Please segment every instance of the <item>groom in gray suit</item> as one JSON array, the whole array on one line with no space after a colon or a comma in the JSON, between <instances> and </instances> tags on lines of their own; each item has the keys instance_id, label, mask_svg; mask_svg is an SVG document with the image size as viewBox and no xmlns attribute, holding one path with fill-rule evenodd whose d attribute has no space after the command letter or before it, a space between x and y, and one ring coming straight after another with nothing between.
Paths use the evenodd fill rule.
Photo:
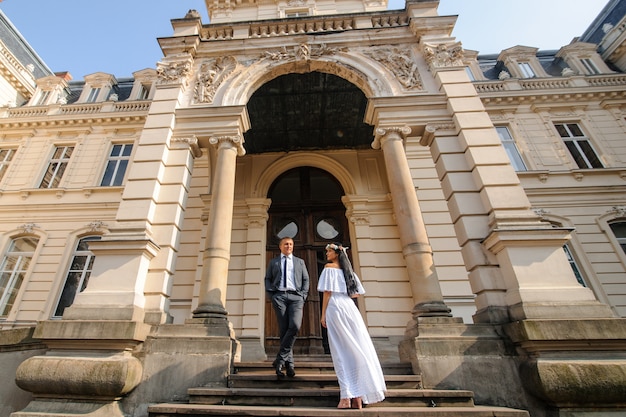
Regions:
<instances>
[{"instance_id":1,"label":"groom in gray suit","mask_svg":"<svg viewBox=\"0 0 626 417\"><path fill-rule=\"evenodd\" d=\"M304 305L309 289L309 275L303 259L293 256L293 239L289 237L283 237L279 244L281 255L272 259L269 263L265 277L265 285L267 296L271 298L272 304L278 320L280 335L280 349L273 364L277 375L282 378L286 367L287 376L291 377L295 376L295 371L293 355L293 347L302 322Z\"/></svg>"}]
</instances>

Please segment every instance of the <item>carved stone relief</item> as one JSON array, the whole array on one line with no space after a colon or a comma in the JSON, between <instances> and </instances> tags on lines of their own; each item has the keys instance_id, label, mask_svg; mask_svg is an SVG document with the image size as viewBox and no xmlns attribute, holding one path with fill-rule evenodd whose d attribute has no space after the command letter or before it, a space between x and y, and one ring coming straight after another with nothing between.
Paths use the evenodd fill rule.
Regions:
<instances>
[{"instance_id":1,"label":"carved stone relief","mask_svg":"<svg viewBox=\"0 0 626 417\"><path fill-rule=\"evenodd\" d=\"M227 77L234 72L238 64L236 58L232 56L220 57L211 61L202 64L198 75L194 91L194 100L198 103L211 103L215 96L217 90Z\"/></svg>"},{"instance_id":2,"label":"carved stone relief","mask_svg":"<svg viewBox=\"0 0 626 417\"><path fill-rule=\"evenodd\" d=\"M460 42L449 44L444 43L435 45L424 43L423 48L424 56L427 62L434 68L440 68L456 66L464 66L463 61L463 49Z\"/></svg>"},{"instance_id":3,"label":"carved stone relief","mask_svg":"<svg viewBox=\"0 0 626 417\"><path fill-rule=\"evenodd\" d=\"M339 52L347 51L347 48L337 48L329 47L325 44L311 45L304 43L294 47L290 50L283 46L281 49L270 51L265 51L260 57L277 61L282 60L309 60L312 58L317 58L326 55L333 55Z\"/></svg>"},{"instance_id":4,"label":"carved stone relief","mask_svg":"<svg viewBox=\"0 0 626 417\"><path fill-rule=\"evenodd\" d=\"M174 59L161 61L157 63L157 68L158 84L164 84L176 82L186 79L191 72L192 68L191 56L186 55L181 58L174 57Z\"/></svg>"},{"instance_id":5,"label":"carved stone relief","mask_svg":"<svg viewBox=\"0 0 626 417\"><path fill-rule=\"evenodd\" d=\"M379 62L393 73L397 80L407 89L423 89L422 81L419 73L417 64L406 50L395 47L390 49L386 48L376 48L362 52L367 56L372 59Z\"/></svg>"}]
</instances>

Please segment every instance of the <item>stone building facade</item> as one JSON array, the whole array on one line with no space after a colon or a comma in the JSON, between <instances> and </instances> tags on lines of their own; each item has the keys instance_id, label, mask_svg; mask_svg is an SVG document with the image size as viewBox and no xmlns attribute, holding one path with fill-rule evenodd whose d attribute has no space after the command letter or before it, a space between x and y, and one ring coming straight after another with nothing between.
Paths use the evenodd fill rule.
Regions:
<instances>
[{"instance_id":1,"label":"stone building facade","mask_svg":"<svg viewBox=\"0 0 626 417\"><path fill-rule=\"evenodd\" d=\"M359 306L382 361L409 361L428 387L470 389L482 403L530 410L533 416L612 416L624 411L626 323L626 150L624 146L626 98L623 1L610 1L585 34L556 52L516 45L496 55L479 55L451 36L456 16L438 16L436 0L408 0L404 10L387 10L385 1L332 0L231 2L207 2L211 24L203 23L195 10L172 22L173 35L158 39L164 56L155 67L137 71L127 80L100 71L73 82L69 74L53 74L3 18L0 107L0 247L3 265L0 286L0 365L16 378L0 382L0 413L15 416L146 416L148 404L184 398L187 387L224 383L233 362L265 360L275 345L277 330L262 287L266 263L276 252L279 237L293 236L296 254L306 259L315 286L325 244L336 240L346 244L367 292ZM301 356L325 355L325 338L319 323L320 297L311 291L297 348Z\"/></svg>"}]
</instances>

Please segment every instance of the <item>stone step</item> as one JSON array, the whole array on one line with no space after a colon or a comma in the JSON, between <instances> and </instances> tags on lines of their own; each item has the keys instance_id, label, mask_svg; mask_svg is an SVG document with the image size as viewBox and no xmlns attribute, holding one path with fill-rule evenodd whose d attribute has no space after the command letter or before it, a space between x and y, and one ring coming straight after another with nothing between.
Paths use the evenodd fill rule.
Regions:
<instances>
[{"instance_id":1,"label":"stone step","mask_svg":"<svg viewBox=\"0 0 626 417\"><path fill-rule=\"evenodd\" d=\"M309 389L299 388L294 389L281 387L280 383L271 388L214 388L204 387L192 388L188 390L190 404L258 406L274 407L278 406L317 407L335 407L339 400L339 387L334 387ZM474 405L472 392L464 390L391 389L387 389L385 401L369 406L373 408L396 407L470 407Z\"/></svg>"},{"instance_id":2,"label":"stone step","mask_svg":"<svg viewBox=\"0 0 626 417\"><path fill-rule=\"evenodd\" d=\"M329 356L328 360L323 361L317 360L300 360L296 357L295 364L296 372L304 372L308 374L317 373L330 373L334 374L334 368ZM271 361L265 361L261 362L238 362L234 364L234 374L242 373L265 372L269 370L273 370L273 366ZM389 363L381 363L381 367L385 375L412 375L413 371L410 363L400 362L393 362Z\"/></svg>"},{"instance_id":3,"label":"stone step","mask_svg":"<svg viewBox=\"0 0 626 417\"><path fill-rule=\"evenodd\" d=\"M292 378L284 378L278 379L273 370L249 372L242 372L230 375L228 379L229 388L266 388L275 387L296 389L297 388L334 388L338 387L337 376L333 373L311 373L298 369L297 375ZM413 389L418 389L422 388L421 376L417 375L385 375L386 385L388 389L396 388Z\"/></svg>"},{"instance_id":4,"label":"stone step","mask_svg":"<svg viewBox=\"0 0 626 417\"><path fill-rule=\"evenodd\" d=\"M375 417L530 417L527 411L496 407L475 406L471 407L366 407L360 410L339 410L334 407L281 407L210 405L194 404L159 404L148 407L149 417L169 417L173 416L196 417L246 416L251 417L257 416L270 417L329 417L352 416Z\"/></svg>"}]
</instances>

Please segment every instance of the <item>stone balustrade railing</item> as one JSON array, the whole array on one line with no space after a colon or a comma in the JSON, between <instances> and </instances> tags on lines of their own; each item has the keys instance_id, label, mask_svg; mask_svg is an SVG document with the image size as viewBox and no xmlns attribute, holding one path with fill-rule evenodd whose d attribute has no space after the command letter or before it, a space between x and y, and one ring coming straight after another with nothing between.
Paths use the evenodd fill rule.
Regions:
<instances>
[{"instance_id":1,"label":"stone balustrade railing","mask_svg":"<svg viewBox=\"0 0 626 417\"><path fill-rule=\"evenodd\" d=\"M361 18L357 15L349 15L341 17L321 16L303 17L287 20L272 20L247 23L206 25L201 32L202 39L211 41L228 40L236 38L260 38L300 34L310 34L343 31L360 28L382 28L404 26L408 25L408 17L403 14L393 13Z\"/></svg>"},{"instance_id":2,"label":"stone balustrade railing","mask_svg":"<svg viewBox=\"0 0 626 417\"><path fill-rule=\"evenodd\" d=\"M522 79L514 79L482 81L478 81L472 82L479 94L499 93L507 91L526 91L549 90L560 90L569 88L592 87L607 87L621 85L626 85L626 74L606 74L604 75L563 77Z\"/></svg>"},{"instance_id":3,"label":"stone balustrade railing","mask_svg":"<svg viewBox=\"0 0 626 417\"><path fill-rule=\"evenodd\" d=\"M61 105L39 106L26 106L15 108L10 108L0 114L0 118L26 118L56 116L70 116L89 115L114 112L116 113L125 112L146 112L150 109L151 101L109 102L97 103L84 103Z\"/></svg>"}]
</instances>

